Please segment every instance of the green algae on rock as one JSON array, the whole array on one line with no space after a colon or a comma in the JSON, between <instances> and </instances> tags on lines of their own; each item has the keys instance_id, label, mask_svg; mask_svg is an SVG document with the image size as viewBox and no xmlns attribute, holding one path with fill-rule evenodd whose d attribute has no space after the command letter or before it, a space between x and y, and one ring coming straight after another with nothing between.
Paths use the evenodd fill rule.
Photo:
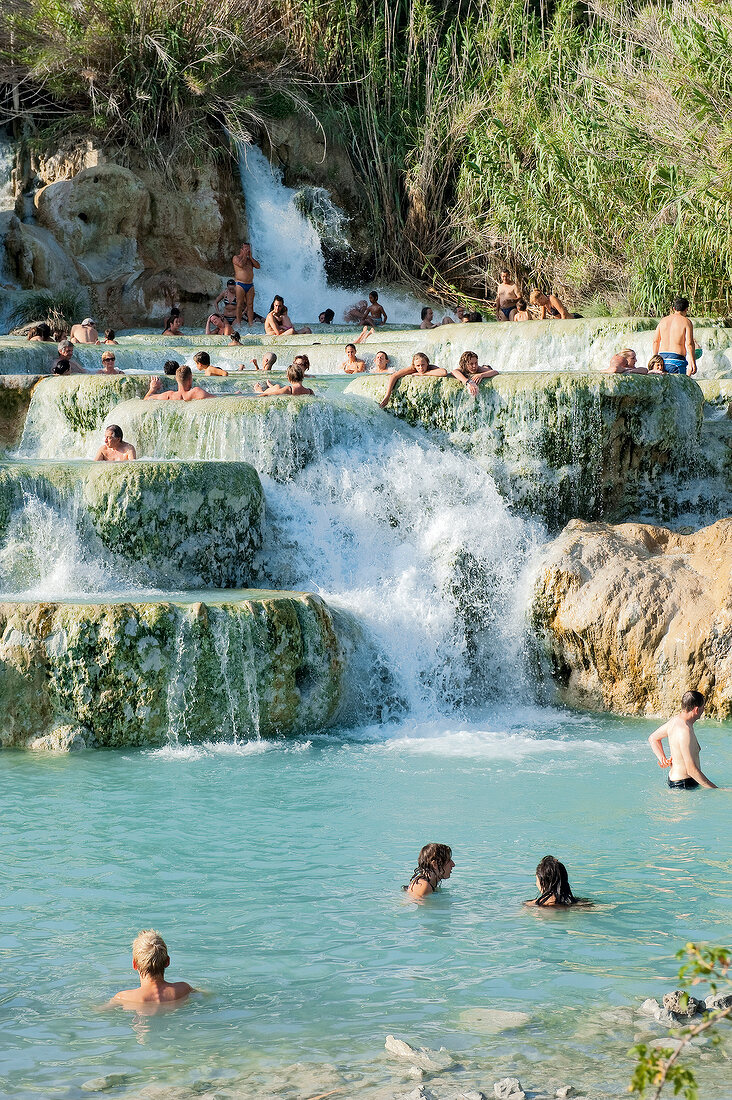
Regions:
<instances>
[{"instance_id":1,"label":"green algae on rock","mask_svg":"<svg viewBox=\"0 0 732 1100\"><path fill-rule=\"evenodd\" d=\"M125 747L301 733L330 725L337 713L341 697L342 649L328 608L319 597L304 593L242 591L201 593L201 600L163 599L155 602L25 603L0 603L0 746L64 749L83 747Z\"/></svg>"},{"instance_id":2,"label":"green algae on rock","mask_svg":"<svg viewBox=\"0 0 732 1100\"><path fill-rule=\"evenodd\" d=\"M572 373L533 373L500 375L481 385L475 400L457 380L410 376L400 381L389 402L389 410L408 422L446 433L451 443L485 464L510 502L558 527L572 517L620 519L640 511L650 498L661 515L673 509L677 477L688 478L698 465L703 396L692 379ZM345 391L378 398L384 395L385 379L356 378Z\"/></svg>"},{"instance_id":3,"label":"green algae on rock","mask_svg":"<svg viewBox=\"0 0 732 1100\"><path fill-rule=\"evenodd\" d=\"M531 618L538 656L549 663L561 702L580 708L628 713L668 714L678 709L682 693L692 687L706 694L708 714L727 720L732 712L732 520L725 519L692 534L678 534L664 528L638 524L612 525L574 521L547 547L540 564L534 588Z\"/></svg>"},{"instance_id":4,"label":"green algae on rock","mask_svg":"<svg viewBox=\"0 0 732 1100\"><path fill-rule=\"evenodd\" d=\"M38 462L30 464L0 463L0 536L5 536L14 511L20 509L29 496L36 496L60 510L70 509L83 533L100 543L88 549L91 554L112 550L127 575L141 585L162 585L185 589L213 586L217 588L240 587L252 582L253 558L261 543L265 501L257 472L247 463L183 463L179 462L67 463Z\"/></svg>"}]
</instances>

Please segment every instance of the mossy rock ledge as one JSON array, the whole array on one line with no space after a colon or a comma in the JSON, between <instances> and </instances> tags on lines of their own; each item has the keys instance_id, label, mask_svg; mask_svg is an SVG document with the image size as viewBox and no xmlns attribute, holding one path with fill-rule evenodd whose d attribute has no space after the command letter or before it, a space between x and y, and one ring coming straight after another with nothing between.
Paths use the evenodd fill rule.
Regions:
<instances>
[{"instance_id":1,"label":"mossy rock ledge","mask_svg":"<svg viewBox=\"0 0 732 1100\"><path fill-rule=\"evenodd\" d=\"M341 697L342 651L329 609L319 597L302 593L241 592L204 594L202 601L164 600L142 603L0 603L0 746L61 751L76 748L148 746L294 734L328 726L336 717Z\"/></svg>"},{"instance_id":2,"label":"mossy rock ledge","mask_svg":"<svg viewBox=\"0 0 732 1100\"><path fill-rule=\"evenodd\" d=\"M547 548L537 574L530 611L538 660L551 672L559 701L578 708L629 714L668 715L678 710L682 694L692 687L706 695L708 715L724 719L732 718L732 519L725 519L691 534L677 534L665 528L639 524L611 525L573 521Z\"/></svg>"},{"instance_id":3,"label":"mossy rock ledge","mask_svg":"<svg viewBox=\"0 0 732 1100\"><path fill-rule=\"evenodd\" d=\"M703 472L704 461L700 449L703 394L691 378L540 372L504 374L482 383L476 399L456 379L410 376L399 381L387 409L407 422L447 434L450 442L485 465L508 500L522 510L539 516L556 529L573 518L618 520L638 515L648 506L660 519L676 513L678 481ZM356 378L346 389L378 400L384 395L385 378Z\"/></svg>"}]
</instances>

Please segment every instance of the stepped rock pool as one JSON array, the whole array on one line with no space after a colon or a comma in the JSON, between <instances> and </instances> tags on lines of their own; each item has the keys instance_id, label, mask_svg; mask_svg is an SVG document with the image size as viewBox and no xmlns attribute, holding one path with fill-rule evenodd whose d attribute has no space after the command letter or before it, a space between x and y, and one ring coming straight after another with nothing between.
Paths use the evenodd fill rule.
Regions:
<instances>
[{"instance_id":1,"label":"stepped rock pool","mask_svg":"<svg viewBox=\"0 0 732 1100\"><path fill-rule=\"evenodd\" d=\"M676 987L674 953L688 941L728 942L732 888L729 866L729 792L670 793L644 739L655 723L515 707L487 713L473 725L411 723L295 739L53 756L3 753L0 827L6 884L1 896L0 1092L9 1097L83 1097L99 1090L113 1097L223 1098L350 1096L381 1098L409 1095L419 1082L383 1048L387 1034L452 1055L449 1068L424 1081L438 1098L476 1087L491 1096L497 1079L517 1075L526 1089L546 1096L567 1083L589 1098L623 1096L631 1075L631 1044L668 1033L636 1012L641 1002ZM116 990L135 984L129 944L139 929L153 926L165 935L173 962L169 974L205 990L172 1012L151 1016L100 1007ZM534 865L549 851L567 863L574 892L594 900L594 909L550 913L521 908L533 892ZM451 843L457 866L449 883L426 904L409 903L402 892L422 843L434 839ZM732 1098L728 1025L721 1046L697 1045L687 1056L701 1083L701 1097ZM699 728L705 764L716 782L731 785L725 727L705 720ZM504 1031L490 1010L525 1013Z\"/></svg>"}]
</instances>

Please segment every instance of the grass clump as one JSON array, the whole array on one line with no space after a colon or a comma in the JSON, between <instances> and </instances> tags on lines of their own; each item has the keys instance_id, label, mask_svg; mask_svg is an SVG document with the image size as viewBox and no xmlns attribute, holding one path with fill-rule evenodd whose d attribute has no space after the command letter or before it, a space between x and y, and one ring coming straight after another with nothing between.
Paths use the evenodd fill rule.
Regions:
<instances>
[{"instance_id":1,"label":"grass clump","mask_svg":"<svg viewBox=\"0 0 732 1100\"><path fill-rule=\"evenodd\" d=\"M10 314L9 325L11 330L43 322L47 323L52 330L70 331L72 325L79 322L89 311L88 297L80 290L72 289L28 291L24 293L22 299Z\"/></svg>"}]
</instances>

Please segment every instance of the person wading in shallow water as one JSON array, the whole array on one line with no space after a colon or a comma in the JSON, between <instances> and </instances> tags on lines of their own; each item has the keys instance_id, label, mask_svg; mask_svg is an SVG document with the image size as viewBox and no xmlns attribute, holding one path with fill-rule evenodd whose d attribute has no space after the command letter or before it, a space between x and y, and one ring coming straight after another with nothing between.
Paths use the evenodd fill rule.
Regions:
<instances>
[{"instance_id":1,"label":"person wading in shallow water","mask_svg":"<svg viewBox=\"0 0 732 1100\"><path fill-rule=\"evenodd\" d=\"M167 982L163 974L170 963L167 947L163 939L157 931L151 929L141 931L133 942L133 969L138 972L140 981L139 988L120 991L109 1002L109 1006L137 1007L143 1005L153 1006L179 1001L196 991L186 982Z\"/></svg>"},{"instance_id":2,"label":"person wading in shallow water","mask_svg":"<svg viewBox=\"0 0 732 1100\"><path fill-rule=\"evenodd\" d=\"M717 789L716 785L710 781L700 769L700 748L693 725L703 715L705 704L704 696L699 691L688 691L682 696L680 713L654 731L648 738L651 748L658 760L659 766L663 768L670 768L668 783L669 788L677 790L692 790L701 787L709 789ZM665 756L662 743L668 737L670 757Z\"/></svg>"},{"instance_id":3,"label":"person wading in shallow water","mask_svg":"<svg viewBox=\"0 0 732 1100\"><path fill-rule=\"evenodd\" d=\"M418 863L408 885L402 887L411 897L419 899L435 892L442 881L448 879L455 866L450 846L438 843L429 843L422 848L418 857Z\"/></svg>"},{"instance_id":4,"label":"person wading in shallow water","mask_svg":"<svg viewBox=\"0 0 732 1100\"><path fill-rule=\"evenodd\" d=\"M686 298L680 297L674 300L671 313L660 321L655 332L652 347L653 355L660 354L664 362L666 374L696 374L696 347L693 330L693 325L687 314L689 303Z\"/></svg>"}]
</instances>

